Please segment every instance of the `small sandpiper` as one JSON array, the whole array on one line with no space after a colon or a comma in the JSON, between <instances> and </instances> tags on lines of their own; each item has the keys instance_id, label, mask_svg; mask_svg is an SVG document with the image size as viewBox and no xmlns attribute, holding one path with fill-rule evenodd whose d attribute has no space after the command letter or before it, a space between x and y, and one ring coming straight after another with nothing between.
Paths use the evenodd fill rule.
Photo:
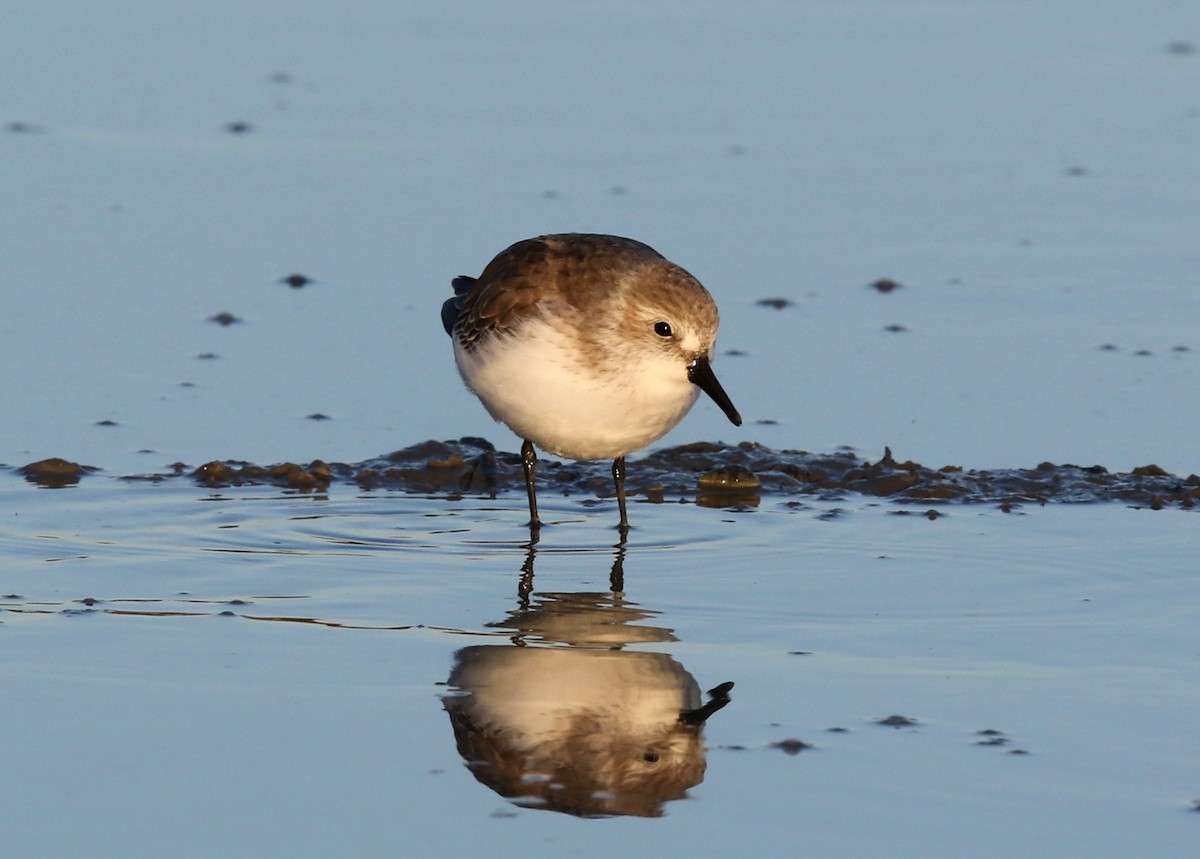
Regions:
<instances>
[{"instance_id":1,"label":"small sandpiper","mask_svg":"<svg viewBox=\"0 0 1200 859\"><path fill-rule=\"evenodd\" d=\"M625 456L659 439L680 421L704 390L736 426L743 421L710 368L720 319L711 294L691 275L643 243L628 238L594 234L556 234L519 241L495 257L477 278L459 276L452 281L455 295L442 306L442 322L453 340L455 360L462 377L494 419L507 425L523 440L521 452L534 538L540 529L534 481L535 445L552 454L574 460L612 459L622 539L629 531L624 486Z\"/></svg>"}]
</instances>

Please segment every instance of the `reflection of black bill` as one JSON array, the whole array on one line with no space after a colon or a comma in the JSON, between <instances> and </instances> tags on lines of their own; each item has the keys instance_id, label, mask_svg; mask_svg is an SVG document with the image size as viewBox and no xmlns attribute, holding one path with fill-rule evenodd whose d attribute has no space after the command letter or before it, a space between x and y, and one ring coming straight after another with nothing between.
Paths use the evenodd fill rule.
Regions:
<instances>
[{"instance_id":1,"label":"reflection of black bill","mask_svg":"<svg viewBox=\"0 0 1200 859\"><path fill-rule=\"evenodd\" d=\"M710 396L722 410L735 426L741 426L742 418L717 379L706 356L700 356L688 365L688 376L689 380Z\"/></svg>"},{"instance_id":2,"label":"reflection of black bill","mask_svg":"<svg viewBox=\"0 0 1200 859\"><path fill-rule=\"evenodd\" d=\"M735 684L731 681L727 681L708 691L710 699L706 704L699 708L681 712L678 720L684 724L698 726L702 725L715 713L730 703L729 693Z\"/></svg>"}]
</instances>

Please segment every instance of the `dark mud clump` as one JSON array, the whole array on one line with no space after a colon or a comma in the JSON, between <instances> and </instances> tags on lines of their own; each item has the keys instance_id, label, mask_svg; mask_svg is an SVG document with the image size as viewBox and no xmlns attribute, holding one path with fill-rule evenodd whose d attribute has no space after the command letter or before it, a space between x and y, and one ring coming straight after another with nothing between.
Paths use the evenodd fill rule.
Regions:
<instances>
[{"instance_id":1,"label":"dark mud clump","mask_svg":"<svg viewBox=\"0 0 1200 859\"><path fill-rule=\"evenodd\" d=\"M883 726L898 728L905 727L916 727L919 723L917 719L896 714L875 720L875 724Z\"/></svg>"},{"instance_id":2,"label":"dark mud clump","mask_svg":"<svg viewBox=\"0 0 1200 859\"><path fill-rule=\"evenodd\" d=\"M788 738L786 739L771 743L771 747L783 751L786 755L794 756L799 754L804 751L814 749L812 745L797 738Z\"/></svg>"},{"instance_id":3,"label":"dark mud clump","mask_svg":"<svg viewBox=\"0 0 1200 859\"><path fill-rule=\"evenodd\" d=\"M315 460L305 468L293 463L286 463L264 467L245 462L215 461L203 465L191 472L191 476L200 484L212 488L234 485L248 485L270 484L307 491L327 489L334 476L329 465L320 460Z\"/></svg>"},{"instance_id":4,"label":"dark mud clump","mask_svg":"<svg viewBox=\"0 0 1200 859\"><path fill-rule=\"evenodd\" d=\"M956 466L931 467L895 458L889 448L874 462L845 451L824 454L773 449L749 442L736 445L697 443L658 450L627 464L627 493L657 503L685 498L718 507L756 506L763 496L806 497L829 503L857 495L884 498L903 504L922 504L931 519L939 514L929 505L990 504L1012 514L1029 504L1122 502L1134 507L1195 509L1200 499L1200 477L1173 475L1153 464L1118 473L1099 466L1057 465L1046 461L1032 468L969 470ZM287 463L265 466L237 460L215 460L195 468L176 464L169 473L132 476L126 479L163 480L188 475L202 486L274 485L304 491L323 491L333 483L356 484L365 490L384 489L451 497L524 488L520 454L497 450L483 438L465 438L454 441L426 441L384 456L356 463L313 461L306 465ZM613 494L610 463L540 461L537 472L538 491L606 498ZM66 475L74 483L90 468L75 466L86 470Z\"/></svg>"},{"instance_id":5,"label":"dark mud clump","mask_svg":"<svg viewBox=\"0 0 1200 859\"><path fill-rule=\"evenodd\" d=\"M83 465L60 458L47 458L16 469L29 482L48 488L61 488L78 484L83 475L99 470L95 467Z\"/></svg>"}]
</instances>

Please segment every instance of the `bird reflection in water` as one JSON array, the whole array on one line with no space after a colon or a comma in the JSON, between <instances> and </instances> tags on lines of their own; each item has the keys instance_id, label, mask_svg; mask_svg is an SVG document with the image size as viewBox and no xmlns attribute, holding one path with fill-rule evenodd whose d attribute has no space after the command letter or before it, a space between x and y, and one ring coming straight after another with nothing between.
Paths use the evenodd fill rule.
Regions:
<instances>
[{"instance_id":1,"label":"bird reflection in water","mask_svg":"<svg viewBox=\"0 0 1200 859\"><path fill-rule=\"evenodd\" d=\"M477 780L518 805L589 817L624 815L654 817L662 815L665 803L685 797L688 789L702 782L706 767L702 730L706 719L729 703L730 681L710 690L704 704L695 678L667 653L625 650L627 645L676 642L671 629L637 624L658 614L626 600L622 592L624 549L618 546L612 573L612 593L533 593L532 588L534 550L532 545L522 571L521 608L489 628L511 630L510 645L467 647L457 652L448 684L457 691L444 697L459 751Z\"/></svg>"}]
</instances>

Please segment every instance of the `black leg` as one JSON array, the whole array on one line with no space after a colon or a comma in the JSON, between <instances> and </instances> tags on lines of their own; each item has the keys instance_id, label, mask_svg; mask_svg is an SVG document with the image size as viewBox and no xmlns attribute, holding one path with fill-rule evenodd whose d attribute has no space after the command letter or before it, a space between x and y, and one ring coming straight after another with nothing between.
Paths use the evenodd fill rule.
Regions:
<instances>
[{"instance_id":1,"label":"black leg","mask_svg":"<svg viewBox=\"0 0 1200 859\"><path fill-rule=\"evenodd\" d=\"M528 610L530 606L530 600L534 579L534 569L535 543L531 541L528 545L526 559L522 566L518 589L519 606L523 610Z\"/></svg>"},{"instance_id":2,"label":"black leg","mask_svg":"<svg viewBox=\"0 0 1200 859\"><path fill-rule=\"evenodd\" d=\"M532 535L536 535L540 528L541 524L538 514L534 479L535 475L536 454L532 442L528 440L524 440L521 450L523 468L527 491L531 518L529 525Z\"/></svg>"},{"instance_id":3,"label":"black leg","mask_svg":"<svg viewBox=\"0 0 1200 859\"><path fill-rule=\"evenodd\" d=\"M623 565L626 548L625 550L624 540L616 546L617 551L615 555L614 562L610 574L610 589L614 595L621 595L624 590L624 576Z\"/></svg>"},{"instance_id":4,"label":"black leg","mask_svg":"<svg viewBox=\"0 0 1200 859\"><path fill-rule=\"evenodd\" d=\"M625 460L623 456L615 459L613 463L612 472L615 483L620 516L619 528L622 538L626 537L629 527L626 508L625 485Z\"/></svg>"}]
</instances>

